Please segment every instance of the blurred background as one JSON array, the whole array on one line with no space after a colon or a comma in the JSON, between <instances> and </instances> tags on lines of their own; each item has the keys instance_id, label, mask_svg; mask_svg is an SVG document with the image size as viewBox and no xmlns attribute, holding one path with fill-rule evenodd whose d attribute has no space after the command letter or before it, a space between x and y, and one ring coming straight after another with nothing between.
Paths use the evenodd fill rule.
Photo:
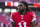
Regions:
<instances>
[{"instance_id":1,"label":"blurred background","mask_svg":"<svg viewBox=\"0 0 40 27\"><path fill-rule=\"evenodd\" d=\"M24 1L28 3L28 8L36 13L36 16L37 20L36 20L38 24L38 27L40 27L40 0L0 0L0 27L12 27L10 19L10 16L12 12L15 12L19 9L17 7L19 2L22 1Z\"/></svg>"}]
</instances>

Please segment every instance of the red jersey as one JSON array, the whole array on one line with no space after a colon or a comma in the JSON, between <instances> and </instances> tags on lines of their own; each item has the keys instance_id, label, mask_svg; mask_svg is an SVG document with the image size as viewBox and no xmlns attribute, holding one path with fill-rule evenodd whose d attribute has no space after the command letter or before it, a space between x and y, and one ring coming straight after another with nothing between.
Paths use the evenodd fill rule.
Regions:
<instances>
[{"instance_id":1,"label":"red jersey","mask_svg":"<svg viewBox=\"0 0 40 27\"><path fill-rule=\"evenodd\" d=\"M20 15L19 12L12 13L11 16L13 21L15 22L16 26L17 27L31 27L31 22L32 22L37 19L34 18L35 16L34 12L30 12L26 11L28 12L24 15Z\"/></svg>"}]
</instances>

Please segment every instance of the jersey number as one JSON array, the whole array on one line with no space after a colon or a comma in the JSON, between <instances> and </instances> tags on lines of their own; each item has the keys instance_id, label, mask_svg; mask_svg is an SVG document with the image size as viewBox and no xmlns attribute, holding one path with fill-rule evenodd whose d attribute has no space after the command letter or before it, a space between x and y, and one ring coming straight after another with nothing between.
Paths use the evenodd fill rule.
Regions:
<instances>
[{"instance_id":1,"label":"jersey number","mask_svg":"<svg viewBox=\"0 0 40 27\"><path fill-rule=\"evenodd\" d=\"M18 23L19 27L23 27L22 26L21 22ZM23 23L24 27L26 27L26 22Z\"/></svg>"}]
</instances>

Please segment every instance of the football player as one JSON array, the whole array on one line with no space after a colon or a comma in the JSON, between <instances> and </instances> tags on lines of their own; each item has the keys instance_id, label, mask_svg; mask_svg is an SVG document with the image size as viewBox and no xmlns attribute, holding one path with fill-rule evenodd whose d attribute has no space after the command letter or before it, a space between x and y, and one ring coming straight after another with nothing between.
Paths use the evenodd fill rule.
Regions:
<instances>
[{"instance_id":1,"label":"football player","mask_svg":"<svg viewBox=\"0 0 40 27\"><path fill-rule=\"evenodd\" d=\"M12 27L37 27L34 25L36 25L35 21L36 23L36 18L35 13L29 10L28 8L28 4L26 2L22 1L20 3L19 1L18 10L18 11L11 14L11 19L10 19L12 22Z\"/></svg>"}]
</instances>

